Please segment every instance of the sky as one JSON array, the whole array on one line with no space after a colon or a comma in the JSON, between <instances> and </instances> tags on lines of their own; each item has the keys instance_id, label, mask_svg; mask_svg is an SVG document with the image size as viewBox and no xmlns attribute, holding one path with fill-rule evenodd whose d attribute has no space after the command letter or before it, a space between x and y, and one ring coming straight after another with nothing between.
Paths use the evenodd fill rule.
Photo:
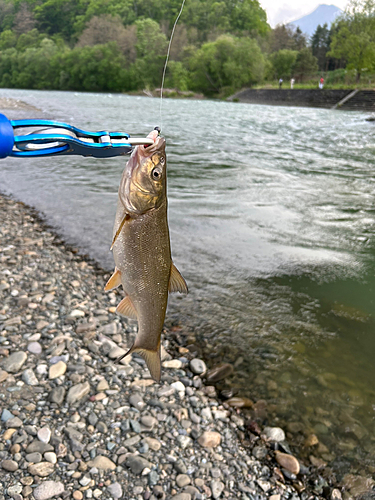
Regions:
<instances>
[{"instance_id":1,"label":"sky","mask_svg":"<svg viewBox=\"0 0 375 500\"><path fill-rule=\"evenodd\" d=\"M269 24L273 27L277 24L289 22L297 19L312 12L321 4L334 5L344 10L348 0L321 1L311 0L304 0L302 3L301 0L259 0L262 7L266 10Z\"/></svg>"}]
</instances>

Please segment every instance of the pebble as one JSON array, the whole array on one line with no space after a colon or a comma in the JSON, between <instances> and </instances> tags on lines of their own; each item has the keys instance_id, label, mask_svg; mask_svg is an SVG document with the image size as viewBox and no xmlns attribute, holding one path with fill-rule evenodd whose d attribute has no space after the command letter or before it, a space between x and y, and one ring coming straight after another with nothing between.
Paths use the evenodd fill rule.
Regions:
<instances>
[{"instance_id":1,"label":"pebble","mask_svg":"<svg viewBox=\"0 0 375 500\"><path fill-rule=\"evenodd\" d=\"M212 431L206 431L199 437L198 441L201 446L207 448L214 448L220 445L221 441L221 436L218 432Z\"/></svg>"},{"instance_id":2,"label":"pebble","mask_svg":"<svg viewBox=\"0 0 375 500\"><path fill-rule=\"evenodd\" d=\"M55 453L53 452L46 452L44 455L44 459L52 464L56 464L57 462L57 457Z\"/></svg>"},{"instance_id":3,"label":"pebble","mask_svg":"<svg viewBox=\"0 0 375 500\"><path fill-rule=\"evenodd\" d=\"M291 472L293 474L298 475L300 471L300 465L298 461L294 456L276 451L275 453L276 459L276 460L280 466L284 468Z\"/></svg>"},{"instance_id":4,"label":"pebble","mask_svg":"<svg viewBox=\"0 0 375 500\"><path fill-rule=\"evenodd\" d=\"M6 422L10 419L15 417L14 416L9 410L6 409L3 409L1 416L1 421Z\"/></svg>"},{"instance_id":5,"label":"pebble","mask_svg":"<svg viewBox=\"0 0 375 500\"><path fill-rule=\"evenodd\" d=\"M280 442L285 441L286 438L283 429L282 429L278 427L265 427L262 434L270 441L275 442Z\"/></svg>"},{"instance_id":6,"label":"pebble","mask_svg":"<svg viewBox=\"0 0 375 500\"><path fill-rule=\"evenodd\" d=\"M33 491L33 495L36 500L47 500L56 496L61 495L64 491L64 486L62 482L48 480L38 485Z\"/></svg>"},{"instance_id":7,"label":"pebble","mask_svg":"<svg viewBox=\"0 0 375 500\"><path fill-rule=\"evenodd\" d=\"M16 471L18 469L18 465L16 461L7 459L9 460L3 460L1 463L1 467L5 470L12 472Z\"/></svg>"},{"instance_id":8,"label":"pebble","mask_svg":"<svg viewBox=\"0 0 375 500\"><path fill-rule=\"evenodd\" d=\"M195 358L191 360L189 365L191 370L194 374L201 375L202 375L208 370L204 361L198 358Z\"/></svg>"},{"instance_id":9,"label":"pebble","mask_svg":"<svg viewBox=\"0 0 375 500\"><path fill-rule=\"evenodd\" d=\"M75 490L72 495L74 499L75 500L82 500L83 498L83 493L79 490Z\"/></svg>"},{"instance_id":10,"label":"pebble","mask_svg":"<svg viewBox=\"0 0 375 500\"><path fill-rule=\"evenodd\" d=\"M17 373L21 368L26 361L27 359L27 355L25 352L21 351L17 351L12 354L2 362L2 367L6 372L11 373Z\"/></svg>"},{"instance_id":11,"label":"pebble","mask_svg":"<svg viewBox=\"0 0 375 500\"><path fill-rule=\"evenodd\" d=\"M37 436L40 441L44 443L49 443L51 436L51 431L48 427L44 427L38 430L40 431L37 432Z\"/></svg>"},{"instance_id":12,"label":"pebble","mask_svg":"<svg viewBox=\"0 0 375 500\"><path fill-rule=\"evenodd\" d=\"M111 495L112 496L117 499L121 498L123 494L123 491L121 485L117 482L113 482L115 483L110 484L107 488Z\"/></svg>"},{"instance_id":13,"label":"pebble","mask_svg":"<svg viewBox=\"0 0 375 500\"><path fill-rule=\"evenodd\" d=\"M54 472L54 465L48 462L39 462L41 463L31 464L28 467L28 472L32 475L38 476L41 477L46 477L50 475Z\"/></svg>"},{"instance_id":14,"label":"pebble","mask_svg":"<svg viewBox=\"0 0 375 500\"><path fill-rule=\"evenodd\" d=\"M41 354L42 352L42 347L40 343L38 342L30 342L27 347L27 350L31 353L37 355Z\"/></svg>"},{"instance_id":15,"label":"pebble","mask_svg":"<svg viewBox=\"0 0 375 500\"><path fill-rule=\"evenodd\" d=\"M172 500L191 500L191 495L188 493L179 493L179 494L172 496Z\"/></svg>"},{"instance_id":16,"label":"pebble","mask_svg":"<svg viewBox=\"0 0 375 500\"><path fill-rule=\"evenodd\" d=\"M155 438L147 437L143 439L147 444L153 451L157 451L161 448L161 444L159 440Z\"/></svg>"},{"instance_id":17,"label":"pebble","mask_svg":"<svg viewBox=\"0 0 375 500\"><path fill-rule=\"evenodd\" d=\"M171 385L175 390L176 391L180 393L185 393L185 387L183 383L179 381L172 383Z\"/></svg>"},{"instance_id":18,"label":"pebble","mask_svg":"<svg viewBox=\"0 0 375 500\"><path fill-rule=\"evenodd\" d=\"M211 489L213 498L216 499L220 497L224 489L224 484L220 481L211 481Z\"/></svg>"},{"instance_id":19,"label":"pebble","mask_svg":"<svg viewBox=\"0 0 375 500\"><path fill-rule=\"evenodd\" d=\"M145 468L151 468L152 464L142 457L137 455L129 455L126 460L126 464L131 470L134 474L139 475L140 475Z\"/></svg>"},{"instance_id":20,"label":"pebble","mask_svg":"<svg viewBox=\"0 0 375 500\"><path fill-rule=\"evenodd\" d=\"M51 365L49 369L49 379L55 379L65 374L66 370L67 370L67 366L65 362L60 360L56 363Z\"/></svg>"},{"instance_id":21,"label":"pebble","mask_svg":"<svg viewBox=\"0 0 375 500\"><path fill-rule=\"evenodd\" d=\"M4 382L8 377L8 372L5 371L0 369L0 383Z\"/></svg>"},{"instance_id":22,"label":"pebble","mask_svg":"<svg viewBox=\"0 0 375 500\"><path fill-rule=\"evenodd\" d=\"M134 407L140 411L142 411L146 405L141 396L137 393L133 394L132 394L129 399L129 403Z\"/></svg>"},{"instance_id":23,"label":"pebble","mask_svg":"<svg viewBox=\"0 0 375 500\"><path fill-rule=\"evenodd\" d=\"M87 395L89 394L90 390L90 386L89 382L85 381L87 382L77 384L70 388L66 397L66 402L69 404L73 404L82 399Z\"/></svg>"},{"instance_id":24,"label":"pebble","mask_svg":"<svg viewBox=\"0 0 375 500\"><path fill-rule=\"evenodd\" d=\"M9 428L19 428L23 426L23 424L22 420L18 417L12 417L14 418L7 419L6 422L6 427Z\"/></svg>"},{"instance_id":25,"label":"pebble","mask_svg":"<svg viewBox=\"0 0 375 500\"><path fill-rule=\"evenodd\" d=\"M32 386L36 386L40 383L39 382L35 374L31 368L24 370L22 374L22 380L28 385Z\"/></svg>"},{"instance_id":26,"label":"pebble","mask_svg":"<svg viewBox=\"0 0 375 500\"><path fill-rule=\"evenodd\" d=\"M188 475L184 474L178 474L176 478L176 484L181 488L187 486L191 481Z\"/></svg>"},{"instance_id":27,"label":"pebble","mask_svg":"<svg viewBox=\"0 0 375 500\"><path fill-rule=\"evenodd\" d=\"M64 387L62 386L58 386L53 389L50 394L50 401L55 404L60 405L63 403L65 397L66 391Z\"/></svg>"},{"instance_id":28,"label":"pebble","mask_svg":"<svg viewBox=\"0 0 375 500\"><path fill-rule=\"evenodd\" d=\"M168 360L163 362L162 365L165 368L174 369L178 369L182 368L183 365L181 361L177 359L171 359L173 360Z\"/></svg>"},{"instance_id":29,"label":"pebble","mask_svg":"<svg viewBox=\"0 0 375 500\"><path fill-rule=\"evenodd\" d=\"M115 470L116 466L113 461L112 461L108 458L104 456L98 455L100 456L95 457L94 460L89 462L88 464L90 467L94 467L100 470L108 471L111 470Z\"/></svg>"}]
</instances>

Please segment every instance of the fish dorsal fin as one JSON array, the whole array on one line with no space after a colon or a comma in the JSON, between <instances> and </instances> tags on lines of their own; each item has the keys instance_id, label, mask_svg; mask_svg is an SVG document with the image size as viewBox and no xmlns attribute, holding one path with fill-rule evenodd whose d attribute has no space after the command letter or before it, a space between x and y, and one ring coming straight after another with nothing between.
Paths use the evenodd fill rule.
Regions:
<instances>
[{"instance_id":1,"label":"fish dorsal fin","mask_svg":"<svg viewBox=\"0 0 375 500\"><path fill-rule=\"evenodd\" d=\"M127 296L121 300L116 309L116 312L123 316L125 316L132 319L137 319L138 317L137 312L132 302L129 297L130 296Z\"/></svg>"},{"instance_id":2,"label":"fish dorsal fin","mask_svg":"<svg viewBox=\"0 0 375 500\"><path fill-rule=\"evenodd\" d=\"M160 346L160 342L157 351L154 351L145 349L135 348L133 352L135 352L141 356L146 362L148 368L152 377L156 382L160 382L161 372Z\"/></svg>"},{"instance_id":3,"label":"fish dorsal fin","mask_svg":"<svg viewBox=\"0 0 375 500\"><path fill-rule=\"evenodd\" d=\"M188 293L188 288L186 283L184 279L178 270L172 262L171 271L169 285L169 291L170 293L177 292L184 293Z\"/></svg>"},{"instance_id":4,"label":"fish dorsal fin","mask_svg":"<svg viewBox=\"0 0 375 500\"><path fill-rule=\"evenodd\" d=\"M106 284L104 288L105 291L109 291L118 287L121 283L121 273L116 267L114 272Z\"/></svg>"}]
</instances>

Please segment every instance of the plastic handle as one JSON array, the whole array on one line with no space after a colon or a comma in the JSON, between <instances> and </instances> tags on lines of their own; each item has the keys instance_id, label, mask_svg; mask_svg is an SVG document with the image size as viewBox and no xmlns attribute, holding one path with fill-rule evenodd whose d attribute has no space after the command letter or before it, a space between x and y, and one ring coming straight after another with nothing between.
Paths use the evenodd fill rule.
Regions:
<instances>
[{"instance_id":1,"label":"plastic handle","mask_svg":"<svg viewBox=\"0 0 375 500\"><path fill-rule=\"evenodd\" d=\"M6 116L0 113L0 158L5 158L10 155L12 151L14 143L14 135L13 128L10 122Z\"/></svg>"}]
</instances>

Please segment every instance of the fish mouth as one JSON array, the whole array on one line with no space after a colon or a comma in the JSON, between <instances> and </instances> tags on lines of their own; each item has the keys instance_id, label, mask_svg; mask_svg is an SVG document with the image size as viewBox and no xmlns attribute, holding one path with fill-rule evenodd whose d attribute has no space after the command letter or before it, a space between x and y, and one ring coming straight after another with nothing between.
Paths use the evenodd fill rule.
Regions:
<instances>
[{"instance_id":1,"label":"fish mouth","mask_svg":"<svg viewBox=\"0 0 375 500\"><path fill-rule=\"evenodd\" d=\"M146 157L155 153L155 152L159 151L165 147L165 138L159 135L159 130L155 129L149 133L147 137L151 139L155 142L153 144L149 145L138 146L138 150L141 155Z\"/></svg>"}]
</instances>

